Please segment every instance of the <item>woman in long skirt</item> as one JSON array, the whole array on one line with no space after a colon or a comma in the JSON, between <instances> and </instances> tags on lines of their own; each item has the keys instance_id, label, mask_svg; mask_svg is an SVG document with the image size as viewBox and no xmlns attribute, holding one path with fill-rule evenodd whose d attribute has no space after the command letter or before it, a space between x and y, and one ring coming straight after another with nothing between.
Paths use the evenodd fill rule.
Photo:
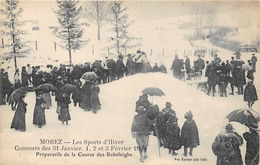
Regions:
<instances>
[{"instance_id":1,"label":"woman in long skirt","mask_svg":"<svg viewBox=\"0 0 260 165\"><path fill-rule=\"evenodd\" d=\"M43 96L43 97L45 101L46 110L47 109L48 109L52 106L52 102L50 92L48 91L44 91Z\"/></svg>"},{"instance_id":2,"label":"woman in long skirt","mask_svg":"<svg viewBox=\"0 0 260 165\"><path fill-rule=\"evenodd\" d=\"M26 110L27 103L24 102L25 95L23 95L18 102L18 106L16 110L12 121L11 128L11 129L14 128L15 130L19 130L23 132L27 131L26 130L25 115L27 108Z\"/></svg>"},{"instance_id":3,"label":"woman in long skirt","mask_svg":"<svg viewBox=\"0 0 260 165\"><path fill-rule=\"evenodd\" d=\"M98 82L94 81L93 82L93 83L90 88L91 94L91 105L92 111L93 113L97 113L97 111L101 109L101 104L99 99L99 95L100 89L96 84Z\"/></svg>"},{"instance_id":4,"label":"woman in long skirt","mask_svg":"<svg viewBox=\"0 0 260 165\"><path fill-rule=\"evenodd\" d=\"M81 102L80 107L86 111L90 111L91 107L91 92L90 88L92 83L88 81L87 80L83 86L82 85L81 92Z\"/></svg>"},{"instance_id":5,"label":"woman in long skirt","mask_svg":"<svg viewBox=\"0 0 260 165\"><path fill-rule=\"evenodd\" d=\"M68 124L68 120L72 120L71 119L69 111L69 104L71 103L70 98L69 96L64 93L60 95L57 100L58 101L57 106L58 104L57 114L58 112L58 119L63 122L62 123L63 125L65 121L67 126Z\"/></svg>"},{"instance_id":6,"label":"woman in long skirt","mask_svg":"<svg viewBox=\"0 0 260 165\"><path fill-rule=\"evenodd\" d=\"M40 91L36 93L36 102L34 110L33 123L34 124L38 126L40 128L45 125L46 125L45 111L45 107L44 103L45 103L43 96L43 92L41 91Z\"/></svg>"}]
</instances>

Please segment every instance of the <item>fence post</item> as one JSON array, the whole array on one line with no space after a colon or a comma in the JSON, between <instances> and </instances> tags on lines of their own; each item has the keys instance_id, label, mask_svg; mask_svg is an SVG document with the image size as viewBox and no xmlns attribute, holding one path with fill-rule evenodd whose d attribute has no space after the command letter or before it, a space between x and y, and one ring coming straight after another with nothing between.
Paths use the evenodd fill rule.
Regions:
<instances>
[{"instance_id":1,"label":"fence post","mask_svg":"<svg viewBox=\"0 0 260 165\"><path fill-rule=\"evenodd\" d=\"M94 55L94 45L92 45L92 55Z\"/></svg>"},{"instance_id":2,"label":"fence post","mask_svg":"<svg viewBox=\"0 0 260 165\"><path fill-rule=\"evenodd\" d=\"M162 56L164 56L164 47L163 49Z\"/></svg>"},{"instance_id":3,"label":"fence post","mask_svg":"<svg viewBox=\"0 0 260 165\"><path fill-rule=\"evenodd\" d=\"M37 46L37 40L35 41L36 51L38 49Z\"/></svg>"},{"instance_id":4,"label":"fence post","mask_svg":"<svg viewBox=\"0 0 260 165\"><path fill-rule=\"evenodd\" d=\"M4 48L4 39L2 37L2 48Z\"/></svg>"},{"instance_id":5,"label":"fence post","mask_svg":"<svg viewBox=\"0 0 260 165\"><path fill-rule=\"evenodd\" d=\"M110 55L110 51L108 46L107 51L108 49L108 55Z\"/></svg>"},{"instance_id":6,"label":"fence post","mask_svg":"<svg viewBox=\"0 0 260 165\"><path fill-rule=\"evenodd\" d=\"M151 48L150 55L151 57L152 55L152 50Z\"/></svg>"},{"instance_id":7,"label":"fence post","mask_svg":"<svg viewBox=\"0 0 260 165\"><path fill-rule=\"evenodd\" d=\"M54 42L54 48L56 52L56 42Z\"/></svg>"}]
</instances>

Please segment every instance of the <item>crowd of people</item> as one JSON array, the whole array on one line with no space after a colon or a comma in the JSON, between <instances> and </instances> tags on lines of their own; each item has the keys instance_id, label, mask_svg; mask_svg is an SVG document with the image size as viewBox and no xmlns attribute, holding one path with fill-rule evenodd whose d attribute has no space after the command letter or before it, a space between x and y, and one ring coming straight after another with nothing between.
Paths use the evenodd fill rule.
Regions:
<instances>
[{"instance_id":1,"label":"crowd of people","mask_svg":"<svg viewBox=\"0 0 260 165\"><path fill-rule=\"evenodd\" d=\"M193 152L193 148L194 148L200 145L198 127L193 119L193 115L191 111L187 112L184 116L186 120L181 129L179 128L178 123L178 119L175 112L171 107L172 105L170 102L166 102L166 107L159 111L158 105L152 105L148 100L147 94L143 94L143 95L139 97L138 101L136 103L136 107L135 111L138 113L134 117L131 130L133 137L135 138L138 145L140 156L140 161L143 162L147 157L147 149L149 140L149 136L153 131L153 135L157 136L159 143L160 147L168 148L170 155L174 156L178 155L177 150L181 149L182 145L184 148L184 157L188 154L192 156ZM189 148L189 153L187 152Z\"/></svg>"},{"instance_id":2,"label":"crowd of people","mask_svg":"<svg viewBox=\"0 0 260 165\"><path fill-rule=\"evenodd\" d=\"M191 66L189 57L185 55L185 60L177 58L179 57L176 54L171 67L171 69L173 72L173 76L179 79L183 79L184 77L182 73L184 70L187 75L187 80L191 80L191 75L194 75L194 73L200 76L202 75L204 68L205 70L205 77L207 77L206 91L209 96L212 92L213 97L216 93L216 87L218 84L218 92L221 97L227 97L227 88L230 83L231 92L229 94L234 96L234 89L236 86L238 95L244 95L244 101L248 102L248 106L251 107L258 98L254 84L254 74L256 71L256 66L257 58L254 53L249 61L248 60L246 65L243 60L231 58L231 60L222 61L218 55L216 54L211 62L207 61L205 62L198 54L198 59L194 61L194 65ZM246 84L246 78L249 79Z\"/></svg>"},{"instance_id":3,"label":"crowd of people","mask_svg":"<svg viewBox=\"0 0 260 165\"><path fill-rule=\"evenodd\" d=\"M163 65L158 66L157 62L154 67L152 67L146 56L145 52L138 50L136 54L128 54L127 57L126 63L122 62L124 57L125 56L119 55L116 61L112 58L105 57L105 60L96 60L92 63L86 62L83 64L74 65L70 66L62 64L61 63L59 67L51 65L47 65L47 67L33 66L27 63L27 66L23 66L20 74L18 67L15 71L14 76L14 84L10 83L8 72L3 69L1 69L0 77L2 86L1 87L1 95L2 95L0 104L6 104L6 101L14 90L20 87L26 87L33 84L33 87L36 87L43 83L51 83L59 88L61 79L64 84L80 84L80 79L84 73L89 72L95 72L98 77L98 84L106 83L114 81L119 79L125 76L129 76L137 73L158 72L167 73L167 68Z\"/></svg>"}]
</instances>

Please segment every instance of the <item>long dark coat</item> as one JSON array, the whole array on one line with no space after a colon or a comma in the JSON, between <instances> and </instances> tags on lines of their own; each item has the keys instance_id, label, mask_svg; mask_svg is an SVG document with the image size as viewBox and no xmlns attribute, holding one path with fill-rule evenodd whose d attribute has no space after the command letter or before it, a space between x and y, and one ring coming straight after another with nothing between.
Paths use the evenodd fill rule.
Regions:
<instances>
[{"instance_id":1,"label":"long dark coat","mask_svg":"<svg viewBox=\"0 0 260 165\"><path fill-rule=\"evenodd\" d=\"M166 124L167 133L166 138L166 148L173 150L179 150L181 148L180 139L180 129L177 123L178 122L176 122L169 120Z\"/></svg>"},{"instance_id":2,"label":"long dark coat","mask_svg":"<svg viewBox=\"0 0 260 165\"><path fill-rule=\"evenodd\" d=\"M243 68L239 68L238 67L234 68L234 69L232 74L235 81L235 85L238 87L241 87L246 84L245 73L242 69Z\"/></svg>"},{"instance_id":3,"label":"long dark coat","mask_svg":"<svg viewBox=\"0 0 260 165\"><path fill-rule=\"evenodd\" d=\"M244 139L247 141L247 146L246 150L245 161L246 165L258 165L259 163L259 135L256 131L252 131L252 133L247 132L243 134Z\"/></svg>"},{"instance_id":4,"label":"long dark coat","mask_svg":"<svg viewBox=\"0 0 260 165\"><path fill-rule=\"evenodd\" d=\"M212 145L212 149L213 153L217 156L217 165L243 165L242 159L239 147L240 146L243 144L243 140L241 136L236 133L232 132L223 132L218 135Z\"/></svg>"},{"instance_id":5,"label":"long dark coat","mask_svg":"<svg viewBox=\"0 0 260 165\"><path fill-rule=\"evenodd\" d=\"M187 147L191 147L193 148L198 146L199 145L200 145L198 129L194 120L190 119L192 120L186 120L181 130L181 142L182 146Z\"/></svg>"},{"instance_id":6,"label":"long dark coat","mask_svg":"<svg viewBox=\"0 0 260 165\"><path fill-rule=\"evenodd\" d=\"M60 112L58 116L58 119L61 121L66 121L71 120L71 117L69 111L69 105L71 102L69 96L66 95L66 96L59 95L59 96L57 100L57 105L60 106Z\"/></svg>"},{"instance_id":7,"label":"long dark coat","mask_svg":"<svg viewBox=\"0 0 260 165\"><path fill-rule=\"evenodd\" d=\"M97 84L92 84L90 88L91 94L91 108L94 112L101 109L101 104L99 98L100 89L99 86L95 85Z\"/></svg>"},{"instance_id":8,"label":"long dark coat","mask_svg":"<svg viewBox=\"0 0 260 165\"><path fill-rule=\"evenodd\" d=\"M122 59L118 59L115 64L116 70L115 70L117 75L119 78L123 77L125 70L125 66Z\"/></svg>"},{"instance_id":9,"label":"long dark coat","mask_svg":"<svg viewBox=\"0 0 260 165\"><path fill-rule=\"evenodd\" d=\"M34 110L33 123L33 124L37 125L41 127L41 126L46 125L45 110L41 105L45 102L44 99L45 98L42 98L36 97L36 102Z\"/></svg>"},{"instance_id":10,"label":"long dark coat","mask_svg":"<svg viewBox=\"0 0 260 165\"><path fill-rule=\"evenodd\" d=\"M127 72L130 76L131 75L134 73L135 67L135 63L134 63L132 58L130 56L127 60L126 65Z\"/></svg>"},{"instance_id":11,"label":"long dark coat","mask_svg":"<svg viewBox=\"0 0 260 165\"><path fill-rule=\"evenodd\" d=\"M91 108L91 89L90 91L91 84L90 82L86 82L81 89L81 98L82 96L81 101L80 107L85 110L90 110Z\"/></svg>"},{"instance_id":12,"label":"long dark coat","mask_svg":"<svg viewBox=\"0 0 260 165\"><path fill-rule=\"evenodd\" d=\"M26 71L27 70L22 70L21 75L22 85L23 87L27 87L28 85L28 75Z\"/></svg>"},{"instance_id":13,"label":"long dark coat","mask_svg":"<svg viewBox=\"0 0 260 165\"><path fill-rule=\"evenodd\" d=\"M208 83L214 86L217 84L217 76L216 71L214 66L209 66L208 68L207 66L206 77L208 77Z\"/></svg>"},{"instance_id":14,"label":"long dark coat","mask_svg":"<svg viewBox=\"0 0 260 165\"><path fill-rule=\"evenodd\" d=\"M252 84L247 84L244 91L244 101L254 101L258 100L258 98L255 86Z\"/></svg>"},{"instance_id":15,"label":"long dark coat","mask_svg":"<svg viewBox=\"0 0 260 165\"><path fill-rule=\"evenodd\" d=\"M17 110L16 110L12 121L11 128L11 129L13 128L17 130L26 131L25 115L25 114L27 110L26 108L27 104L22 100L21 99L18 103L18 105Z\"/></svg>"}]
</instances>

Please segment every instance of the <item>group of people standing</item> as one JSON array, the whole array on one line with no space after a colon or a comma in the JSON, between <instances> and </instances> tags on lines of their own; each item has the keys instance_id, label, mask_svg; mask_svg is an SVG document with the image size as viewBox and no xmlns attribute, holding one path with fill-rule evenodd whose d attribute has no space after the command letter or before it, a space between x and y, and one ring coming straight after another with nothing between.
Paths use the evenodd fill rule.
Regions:
<instances>
[{"instance_id":1,"label":"group of people standing","mask_svg":"<svg viewBox=\"0 0 260 165\"><path fill-rule=\"evenodd\" d=\"M178 123L178 119L175 112L171 107L173 105L169 102L166 102L166 107L159 111L159 107L155 104L155 105L150 104L148 100L148 96L145 94L143 94L136 103L136 109L137 115L135 115L133 120L132 125L131 131L134 138L135 138L139 148L140 158L139 160L142 162L149 157L147 155L147 150L149 139L149 135L153 134L153 135L157 136L159 143L160 147L164 146L163 147L168 149L170 154L173 156L179 154L174 151L179 150L183 145L184 149L184 156L188 155L192 156L193 152L193 148L194 148L200 145L198 129L196 124L193 119L193 115L191 111L187 112L184 116L186 120L181 129L179 128ZM190 149L188 154L188 148Z\"/></svg>"}]
</instances>

